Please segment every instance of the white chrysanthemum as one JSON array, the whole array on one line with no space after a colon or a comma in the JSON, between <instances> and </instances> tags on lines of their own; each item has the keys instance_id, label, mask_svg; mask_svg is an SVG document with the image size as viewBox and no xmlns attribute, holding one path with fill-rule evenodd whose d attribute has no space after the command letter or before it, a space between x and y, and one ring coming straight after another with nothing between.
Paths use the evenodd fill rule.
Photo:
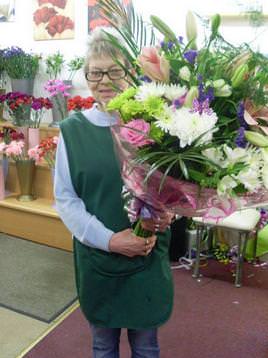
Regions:
<instances>
[{"instance_id":1,"label":"white chrysanthemum","mask_svg":"<svg viewBox=\"0 0 268 358\"><path fill-rule=\"evenodd\" d=\"M164 95L166 86L162 84L158 84L154 82L150 82L152 83L145 83L141 86L139 87L135 96L135 99L139 101L144 101L148 99L148 97L152 96L161 97Z\"/></svg>"},{"instance_id":2,"label":"white chrysanthemum","mask_svg":"<svg viewBox=\"0 0 268 358\"><path fill-rule=\"evenodd\" d=\"M245 186L245 188L251 192L254 192L262 187L262 183L260 179L260 172L254 168L253 168L250 167L241 171L240 171L236 178Z\"/></svg>"},{"instance_id":3,"label":"white chrysanthemum","mask_svg":"<svg viewBox=\"0 0 268 358\"><path fill-rule=\"evenodd\" d=\"M194 140L195 140L203 134L198 144L205 143L211 141L213 133L216 130L215 125L218 118L215 112L212 112L210 115L206 113L199 114L198 112L191 112L188 108L182 107L174 112L173 120L170 127L169 131L171 135L176 136L180 139L180 147L182 148L187 145L191 145Z\"/></svg>"},{"instance_id":4,"label":"white chrysanthemum","mask_svg":"<svg viewBox=\"0 0 268 358\"><path fill-rule=\"evenodd\" d=\"M166 85L165 88L164 96L171 101L172 101L181 97L186 94L187 90L188 89L184 86L177 85L173 84L169 85Z\"/></svg>"},{"instance_id":5,"label":"white chrysanthemum","mask_svg":"<svg viewBox=\"0 0 268 358\"><path fill-rule=\"evenodd\" d=\"M168 133L174 120L174 108L172 107L170 107L166 104L164 104L163 108L163 112L160 117L155 116L156 120L155 125L161 129L165 132Z\"/></svg>"}]
</instances>

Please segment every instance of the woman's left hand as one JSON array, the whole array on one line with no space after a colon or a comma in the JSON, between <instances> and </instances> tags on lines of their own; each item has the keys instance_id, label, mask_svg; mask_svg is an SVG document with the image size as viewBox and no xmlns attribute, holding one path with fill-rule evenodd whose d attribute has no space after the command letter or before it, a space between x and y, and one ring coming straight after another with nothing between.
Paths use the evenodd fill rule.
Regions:
<instances>
[{"instance_id":1,"label":"woman's left hand","mask_svg":"<svg viewBox=\"0 0 268 358\"><path fill-rule=\"evenodd\" d=\"M159 214L157 218L153 219L143 219L142 222L142 227L147 230L153 232L159 232L157 231L163 232L169 227L173 220L174 216L174 214L170 212L164 212L160 214Z\"/></svg>"}]
</instances>

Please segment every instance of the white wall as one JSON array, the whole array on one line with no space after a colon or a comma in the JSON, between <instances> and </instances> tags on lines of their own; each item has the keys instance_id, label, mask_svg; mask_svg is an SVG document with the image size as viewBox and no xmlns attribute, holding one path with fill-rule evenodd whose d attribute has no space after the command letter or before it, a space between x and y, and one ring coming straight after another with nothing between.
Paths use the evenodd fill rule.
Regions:
<instances>
[{"instance_id":1,"label":"white wall","mask_svg":"<svg viewBox=\"0 0 268 358\"><path fill-rule=\"evenodd\" d=\"M15 22L5 23L0 23L0 46L5 47L15 45L19 46L26 50L30 50L45 55L50 53L54 53L58 50L65 55L66 60L73 58L76 55L82 55L85 53L87 36L87 0L75 0L75 39L66 40L34 41L32 24L33 4L33 0L16 0L16 11ZM180 1L176 0L166 0L157 2L154 0L133 0L136 11L142 15L144 19L148 19L151 14L157 15L170 25L176 34L185 36L185 18L186 12L190 9L202 15L212 14L218 11L225 13L238 13L240 10L235 7L237 2L234 0L222 0L221 2L210 0L199 1L195 0ZM240 42L244 41L249 42L253 37L254 33L253 29L243 22L233 23L224 23L221 30L226 39L232 42ZM89 95L82 71L74 78L72 94ZM41 65L41 70L35 82L34 95L45 95L43 85L47 78L44 72L44 67ZM258 39L258 48L265 53L268 53L268 42L264 40L267 36L267 21L265 25L260 31L264 31L263 36ZM202 42L202 30L199 25L199 42ZM250 0L244 0L242 3L256 1ZM268 13L268 9L264 8L265 12ZM49 115L45 120L50 120ZM264 4L268 2L263 0Z\"/></svg>"}]
</instances>

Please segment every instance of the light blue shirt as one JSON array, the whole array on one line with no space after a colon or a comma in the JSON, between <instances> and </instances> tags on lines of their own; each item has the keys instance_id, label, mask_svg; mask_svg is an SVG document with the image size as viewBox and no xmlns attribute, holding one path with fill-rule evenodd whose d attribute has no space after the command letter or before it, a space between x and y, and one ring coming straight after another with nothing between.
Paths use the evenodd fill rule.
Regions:
<instances>
[{"instance_id":1,"label":"light blue shirt","mask_svg":"<svg viewBox=\"0 0 268 358\"><path fill-rule=\"evenodd\" d=\"M56 203L56 209L60 217L66 226L75 237L82 243L88 246L107 251L109 251L109 242L114 232L104 226L104 225L98 218L87 211L84 203L77 195L73 187L69 167L68 159L64 140L61 134L60 134L57 148L55 168L54 191L54 195ZM93 124L99 126L110 126L116 123L117 119L106 113L99 111L95 106L93 108L82 112L85 117Z\"/></svg>"}]
</instances>

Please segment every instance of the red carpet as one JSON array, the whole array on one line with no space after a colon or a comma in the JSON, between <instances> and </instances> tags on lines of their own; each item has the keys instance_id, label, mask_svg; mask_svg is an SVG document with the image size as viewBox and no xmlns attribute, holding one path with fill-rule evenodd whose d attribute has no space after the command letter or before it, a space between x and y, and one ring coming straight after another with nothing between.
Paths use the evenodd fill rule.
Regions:
<instances>
[{"instance_id":1,"label":"red carpet","mask_svg":"<svg viewBox=\"0 0 268 358\"><path fill-rule=\"evenodd\" d=\"M174 270L175 296L174 310L170 321L160 329L159 334L161 349L161 358L268 358L268 286L262 288L261 282L267 282L268 267L254 268L246 264L244 275L248 283L239 289L229 282L208 277L203 277L197 281L191 277L191 272L183 269ZM90 335L88 325L78 308L27 354L24 358L91 358ZM122 336L121 358L130 358L125 332ZM217 262L213 269L214 277L216 269L221 272ZM225 275L229 277L231 282L233 279L231 273L226 271ZM209 268L206 268L206 275L209 275Z\"/></svg>"}]
</instances>

